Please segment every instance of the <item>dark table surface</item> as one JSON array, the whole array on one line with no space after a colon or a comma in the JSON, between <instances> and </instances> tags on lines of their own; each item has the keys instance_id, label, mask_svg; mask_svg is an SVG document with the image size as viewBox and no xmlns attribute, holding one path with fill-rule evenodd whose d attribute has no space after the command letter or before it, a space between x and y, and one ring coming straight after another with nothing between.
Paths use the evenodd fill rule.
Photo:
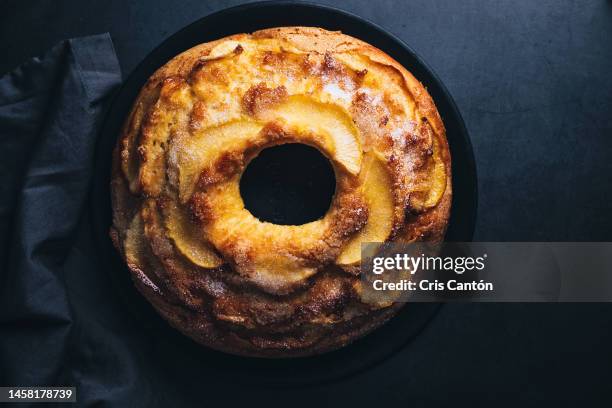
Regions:
<instances>
[{"instance_id":1,"label":"dark table surface","mask_svg":"<svg viewBox=\"0 0 612 408\"><path fill-rule=\"evenodd\" d=\"M612 241L612 5L610 0L522 0L518 1L434 0L393 1L383 0L321 1L353 12L375 22L399 36L421 55L438 74L457 102L473 142L479 177L479 211L475 239L480 240ZM612 309L606 305L464 305L446 305L424 332L397 357L364 374L337 384L334 393L346 393L346 403L388 401L445 402L449 392L465 396L482 390L491 398L513 394L532 402L552 399L563 405L612 397L608 391L612 364ZM8 71L27 58L38 55L61 39L108 31L112 37L125 76L156 46L178 29L206 14L242 2L236 1L34 1L4 1L0 18L0 74ZM310 398L322 398L329 391L322 387L308 391ZM287 391L277 391L276 397L288 397Z\"/></svg>"}]
</instances>

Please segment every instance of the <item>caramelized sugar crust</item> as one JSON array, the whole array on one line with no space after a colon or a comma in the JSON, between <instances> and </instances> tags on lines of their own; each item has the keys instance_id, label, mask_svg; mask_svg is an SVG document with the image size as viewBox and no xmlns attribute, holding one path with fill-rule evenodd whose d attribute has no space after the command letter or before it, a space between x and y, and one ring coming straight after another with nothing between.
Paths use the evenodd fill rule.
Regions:
<instances>
[{"instance_id":1,"label":"caramelized sugar crust","mask_svg":"<svg viewBox=\"0 0 612 408\"><path fill-rule=\"evenodd\" d=\"M399 304L367 304L360 296L359 266L361 241L442 241L449 217L451 194L450 157L443 123L426 89L408 71L383 52L353 37L316 28L285 27L232 36L191 48L161 67L143 87L126 121L114 153L112 175L113 224L110 237L130 268L136 287L173 326L200 343L223 351L250 356L283 357L310 355L341 347L383 323L399 309ZM239 178L246 165L266 147L285 143L304 143L318 148L333 164L337 181L336 193L328 213L319 220L302 225L276 225L258 220L245 209L239 191Z\"/></svg>"}]
</instances>

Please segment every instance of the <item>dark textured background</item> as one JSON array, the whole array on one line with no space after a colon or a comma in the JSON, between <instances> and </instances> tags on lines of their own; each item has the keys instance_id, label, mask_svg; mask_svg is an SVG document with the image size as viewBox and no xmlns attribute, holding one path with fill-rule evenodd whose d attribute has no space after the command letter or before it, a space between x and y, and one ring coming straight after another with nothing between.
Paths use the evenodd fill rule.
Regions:
<instances>
[{"instance_id":1,"label":"dark textured background","mask_svg":"<svg viewBox=\"0 0 612 408\"><path fill-rule=\"evenodd\" d=\"M395 33L419 53L440 76L457 102L473 142L479 176L479 212L475 239L480 240L612 240L612 41L612 1L602 0L565 1L557 0L520 1L430 0L406 1L368 0L339 2L324 1L366 17ZM465 305L446 305L425 331L398 356L368 372L334 385L333 392L350 403L376 403L383 399L417 405L455 401L520 400L529 406L553 401L560 405L610 406L610 385L612 365L612 309L607 305ZM77 1L3 1L0 16L0 74L10 70L27 58L41 53L63 38L110 31L124 74L128 74L147 53L176 30L206 14L242 2L234 1L109 1L87 2ZM171 387L196 399L240 398L240 393L226 397L211 389L182 389L178 382ZM330 389L320 386L301 393L301 400L324 399ZM268 390L245 390L249 398L270 397ZM291 398L295 391L276 390L274 399Z\"/></svg>"}]
</instances>

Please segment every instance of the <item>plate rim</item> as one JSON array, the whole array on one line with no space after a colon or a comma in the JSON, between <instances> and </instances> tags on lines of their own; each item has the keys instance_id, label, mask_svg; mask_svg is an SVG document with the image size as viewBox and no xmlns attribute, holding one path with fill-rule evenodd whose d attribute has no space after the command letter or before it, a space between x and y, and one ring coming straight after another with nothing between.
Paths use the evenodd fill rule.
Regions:
<instances>
[{"instance_id":1,"label":"plate rim","mask_svg":"<svg viewBox=\"0 0 612 408\"><path fill-rule=\"evenodd\" d=\"M105 252L104 247L112 247L107 233L103 234L105 224L107 232L110 224L104 221L110 219L111 212L110 203L110 156L104 157L104 143L113 129L113 117L120 113L121 100L129 97L135 82L140 82L136 94L150 75L165 62L159 65L155 62L165 54L164 50L172 47L172 43L182 36L205 24L206 20L219 19L238 13L244 13L254 9L297 6L315 9L323 13L338 14L373 31L379 35L396 44L420 65L423 70L431 77L431 81L440 91L457 128L458 137L462 139L467 157L462 157L462 165L472 181L471 198L471 212L468 216L468 222L464 223L463 240L470 241L474 235L478 205L478 188L476 163L472 144L462 116L451 94L434 70L403 40L385 28L365 18L338 7L305 1L289 0L272 0L242 4L222 9L198 18L167 37L149 52L132 70L113 95L104 116L95 145L94 156L95 160L89 198L91 229L97 254L102 258ZM389 352L386 356L352 371L315 381L306 381L307 383L324 383L338 380L358 374L380 364L402 349L427 326L439 310L441 304L430 304L428 316L417 333L406 339L400 346ZM387 327L403 313L407 313L404 307L398 314L375 331L380 331ZM105 174L106 185L96 187L95 182L100 178L100 174ZM351 343L338 351L345 350L354 346ZM181 333L168 326L169 329L184 337ZM99 196L105 196L105 200L100 203ZM104 259L105 264L110 265L110 260ZM124 119L128 111L122 110ZM143 83L138 77L146 77ZM141 295L137 294L142 302L145 302ZM324 357L337 351L323 354ZM117 134L113 140L113 146L116 142ZM455 206L455 192L452 199ZM229 359L237 356L226 355ZM452 211L449 230L452 224ZM107 211L106 217L101 211ZM110 275L117 274L109 270ZM151 307L151 313L157 314ZM306 382L300 378L300 384ZM394 53L389 53L396 60ZM245 360L251 358L237 357ZM383 52L389 52L382 47ZM304 358L312 359L318 356ZM132 98L128 106L131 106Z\"/></svg>"}]
</instances>

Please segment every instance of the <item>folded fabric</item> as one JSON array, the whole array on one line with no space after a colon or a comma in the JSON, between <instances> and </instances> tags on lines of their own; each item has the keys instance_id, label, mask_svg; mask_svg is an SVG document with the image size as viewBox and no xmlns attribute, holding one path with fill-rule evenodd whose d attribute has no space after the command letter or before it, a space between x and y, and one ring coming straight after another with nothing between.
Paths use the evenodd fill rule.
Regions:
<instances>
[{"instance_id":1,"label":"folded fabric","mask_svg":"<svg viewBox=\"0 0 612 408\"><path fill-rule=\"evenodd\" d=\"M92 172L94 149L99 126L113 90L121 83L121 73L110 36L104 34L63 41L41 58L34 58L0 78L0 144L2 153L0 172L0 385L70 385L67 370L70 360L70 336L74 336L77 329L65 277L67 262L74 246L77 229L84 209Z\"/></svg>"}]
</instances>

